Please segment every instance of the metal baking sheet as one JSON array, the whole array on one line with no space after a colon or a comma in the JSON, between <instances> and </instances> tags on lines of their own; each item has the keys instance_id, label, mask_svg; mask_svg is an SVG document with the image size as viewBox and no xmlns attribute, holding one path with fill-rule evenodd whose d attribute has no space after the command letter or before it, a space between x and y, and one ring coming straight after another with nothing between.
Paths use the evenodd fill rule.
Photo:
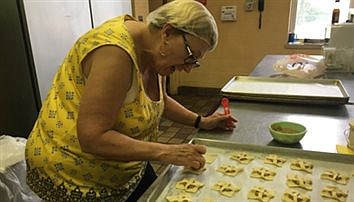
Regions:
<instances>
[{"instance_id":1,"label":"metal baking sheet","mask_svg":"<svg viewBox=\"0 0 354 202\"><path fill-rule=\"evenodd\" d=\"M159 202L161 201L166 202L166 196L174 195L182 191L175 188L176 182L185 178L194 178L203 183L204 187L200 189L197 193L191 194L193 201L204 201L212 199L218 202L247 201L247 193L252 187L257 185L262 186L275 192L275 197L269 202L280 202L283 194L287 188L286 181L286 174L293 173L312 178L313 187L312 191L307 191L297 188L292 188L310 196L312 201L328 201L320 196L320 192L323 187L327 185L334 185L343 190L348 191L349 194L346 201L354 201L354 156L340 154L309 151L299 149L254 145L241 144L217 140L194 138L190 143L197 144L207 145L207 153L218 154L214 162L206 166L207 170L198 175L183 172L183 167L179 166L170 166L162 173L148 190L144 194L139 201ZM242 188L231 198L220 195L217 191L211 190L211 186L220 180L228 181ZM329 169L333 169L346 174L350 178L348 184L344 185L340 185L331 181L320 179L321 173ZM266 181L248 177L253 167L266 167L278 172L273 181ZM289 167L291 160L299 158L314 164L313 174L309 174L301 171L292 171ZM225 176L215 170L223 163L234 165L238 167L242 166L244 171L233 177ZM240 164L230 159L230 152L246 152L255 156L257 158L247 165ZM269 154L275 154L288 160L281 168L263 163L264 157Z\"/></svg>"},{"instance_id":2,"label":"metal baking sheet","mask_svg":"<svg viewBox=\"0 0 354 202\"><path fill-rule=\"evenodd\" d=\"M314 104L346 104L349 100L349 96L340 80L332 79L306 79L284 78L254 77L248 76L234 76L221 90L221 95L234 99L263 101L280 102L291 103Z\"/></svg>"}]
</instances>

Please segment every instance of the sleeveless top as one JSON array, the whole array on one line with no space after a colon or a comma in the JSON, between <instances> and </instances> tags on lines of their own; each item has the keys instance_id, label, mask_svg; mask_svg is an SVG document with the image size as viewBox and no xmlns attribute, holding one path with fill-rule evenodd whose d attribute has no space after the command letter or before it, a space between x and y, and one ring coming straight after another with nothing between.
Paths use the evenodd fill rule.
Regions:
<instances>
[{"instance_id":1,"label":"sleeveless top","mask_svg":"<svg viewBox=\"0 0 354 202\"><path fill-rule=\"evenodd\" d=\"M149 98L144 90L142 77L140 73L134 49L134 43L124 24L125 20L136 20L129 15L114 18L91 30L78 39L65 58L54 79L47 97L43 104L37 120L27 142L25 151L27 167L27 184L38 196L47 201L125 201L140 181L145 170L146 162L140 161L123 162L110 160L90 154L82 152L77 138L77 120L81 96L85 86L85 78L80 65L87 54L99 47L105 45L117 45L130 55L134 64L133 83L131 88L136 90L134 99L126 100L118 113L114 129L123 134L144 141L152 141L158 135L158 126L164 107L161 79L159 75L159 101L154 101Z\"/></svg>"}]
</instances>

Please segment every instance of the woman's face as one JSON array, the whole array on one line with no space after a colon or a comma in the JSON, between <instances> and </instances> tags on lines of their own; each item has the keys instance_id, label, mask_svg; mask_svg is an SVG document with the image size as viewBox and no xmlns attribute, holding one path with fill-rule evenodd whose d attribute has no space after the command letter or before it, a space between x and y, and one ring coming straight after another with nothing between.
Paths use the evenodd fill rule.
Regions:
<instances>
[{"instance_id":1,"label":"woman's face","mask_svg":"<svg viewBox=\"0 0 354 202\"><path fill-rule=\"evenodd\" d=\"M204 41L192 35L184 33L180 33L182 34L175 35L173 39L170 40L169 45L170 46L169 53L164 59L165 60L165 64L161 66L158 70L159 74L164 76L169 75L176 71L184 71L188 73L193 69L200 67L199 60L202 59L208 50L208 44Z\"/></svg>"}]
</instances>

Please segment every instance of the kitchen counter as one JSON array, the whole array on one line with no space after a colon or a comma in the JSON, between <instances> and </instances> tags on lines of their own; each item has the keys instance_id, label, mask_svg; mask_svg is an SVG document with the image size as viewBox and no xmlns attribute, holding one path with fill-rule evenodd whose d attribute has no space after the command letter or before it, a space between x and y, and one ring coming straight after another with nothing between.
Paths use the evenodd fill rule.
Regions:
<instances>
[{"instance_id":1,"label":"kitchen counter","mask_svg":"<svg viewBox=\"0 0 354 202\"><path fill-rule=\"evenodd\" d=\"M327 73L323 78L340 79L345 87L350 96L349 104L343 105L321 105L299 104L274 103L268 102L258 102L231 100L230 105L232 115L239 120L236 128L231 132L227 132L215 130L211 131L199 130L195 137L237 142L238 143L298 148L306 150L336 153L336 144L347 144L343 133L349 126L349 120L354 118L354 75L351 73ZM273 121L292 121L300 123L307 127L308 132L298 144L292 145L285 145L274 141L269 132L268 127ZM271 76L277 74L273 69L273 64L285 55L267 55L256 67L250 76ZM220 106L217 110L223 111Z\"/></svg>"},{"instance_id":2,"label":"kitchen counter","mask_svg":"<svg viewBox=\"0 0 354 202\"><path fill-rule=\"evenodd\" d=\"M205 131L207 130L199 130L194 137L201 138L229 141L244 144L264 145L296 148L305 150L327 152L332 153L336 153L336 144L347 144L343 133L349 126L349 120L354 118L354 104L338 105L310 105L260 102L240 101L232 100L230 102L231 113L239 120L236 128L231 132L227 132L219 130ZM269 123L281 120L287 120L301 123L306 126L308 131L304 138L298 144L292 145L287 145L281 144L273 140L268 130ZM256 67L250 76L270 76L276 74L272 67L274 63L284 55L267 55ZM345 74L337 73L325 75L326 78L339 78L350 95L352 102L354 97L354 78L353 74ZM139 200L139 202L147 201L147 198L152 195L156 187L160 186L159 181L163 179L163 173L148 190L144 194ZM221 107L216 110L223 111Z\"/></svg>"}]
</instances>

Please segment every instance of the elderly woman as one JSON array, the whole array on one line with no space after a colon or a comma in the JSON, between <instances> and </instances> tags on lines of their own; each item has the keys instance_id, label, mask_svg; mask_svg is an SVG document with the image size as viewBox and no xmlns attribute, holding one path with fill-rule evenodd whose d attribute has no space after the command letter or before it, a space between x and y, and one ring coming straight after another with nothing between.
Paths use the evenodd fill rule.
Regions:
<instances>
[{"instance_id":1,"label":"elderly woman","mask_svg":"<svg viewBox=\"0 0 354 202\"><path fill-rule=\"evenodd\" d=\"M153 142L157 135L161 115L173 121L205 129L220 128L231 131L235 126L235 118L216 112L208 117L202 117L182 106L166 94L165 85L165 77L177 70L189 72L200 65L198 60L216 47L218 36L215 20L203 5L193 0L176 0L160 7L147 17L147 23L138 22L132 17L127 15L114 18L91 30L78 39L67 55L54 78L53 85L46 99L26 145L27 179L28 185L38 196L47 201L135 201L153 181L157 177L148 161L158 161L198 169L204 166L205 161L202 155L206 152L205 146L188 144L172 145Z\"/></svg>"}]
</instances>

